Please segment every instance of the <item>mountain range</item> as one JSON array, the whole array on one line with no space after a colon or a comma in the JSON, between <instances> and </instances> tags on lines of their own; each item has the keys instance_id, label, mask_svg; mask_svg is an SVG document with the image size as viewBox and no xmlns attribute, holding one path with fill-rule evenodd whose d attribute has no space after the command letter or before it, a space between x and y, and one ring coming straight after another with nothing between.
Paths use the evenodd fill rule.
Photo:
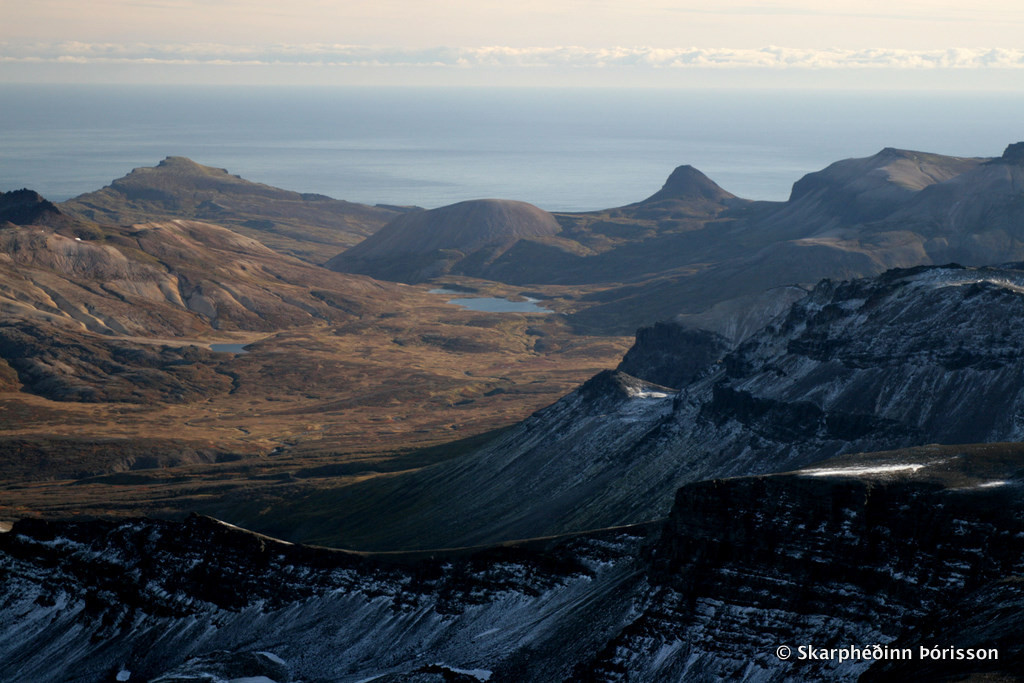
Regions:
<instances>
[{"instance_id":1,"label":"mountain range","mask_svg":"<svg viewBox=\"0 0 1024 683\"><path fill-rule=\"evenodd\" d=\"M1024 259L1024 235L1019 231L1024 210L1019 199L1024 179L1018 143L997 159L963 158L887 148L870 157L837 162L796 182L788 202L757 202L739 199L690 166L678 167L660 191L640 202L615 209L578 214L543 214L533 206L530 217L494 214L479 219L488 229L473 233L475 242L462 243L456 230L474 219L465 214L449 221L453 206L402 216L360 244L328 262L329 268L410 283L451 273L517 284L602 285L582 299L587 305L571 317L582 330L623 333L683 314L697 314L716 304L756 294L773 287L814 283L825 277L858 277L878 274L889 268L954 262L981 265ZM420 235L442 240L420 250ZM413 264L408 254L414 252L425 262ZM464 213L475 203L460 205Z\"/></svg>"},{"instance_id":2,"label":"mountain range","mask_svg":"<svg viewBox=\"0 0 1024 683\"><path fill-rule=\"evenodd\" d=\"M1024 236L1024 142L995 158L962 158L893 149L836 163L797 181L787 202L755 202L736 197L690 166L677 167L660 191L635 204L585 213L554 213L514 200L475 200L441 208L371 207L270 188L176 156L58 206L28 190L0 194L0 458L5 470L0 507L0 678L94 680L532 681L1017 679L1022 662L1020 606L1024 416ZM529 298L546 308L533 314L467 310L447 301L454 291L466 297ZM930 661L920 650L980 650L982 658ZM851 646L913 657L835 657ZM834 652L807 658L801 646Z\"/></svg>"}]
</instances>

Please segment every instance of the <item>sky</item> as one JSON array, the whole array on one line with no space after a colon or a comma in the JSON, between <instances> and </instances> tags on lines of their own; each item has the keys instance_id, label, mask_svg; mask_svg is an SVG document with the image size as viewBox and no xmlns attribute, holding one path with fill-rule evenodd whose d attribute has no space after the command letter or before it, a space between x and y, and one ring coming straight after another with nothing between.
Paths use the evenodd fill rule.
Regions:
<instances>
[{"instance_id":1,"label":"sky","mask_svg":"<svg viewBox=\"0 0 1024 683\"><path fill-rule=\"evenodd\" d=\"M1016 90L1024 88L1024 3L1014 1L802 0L758 2L754 0L681 1L665 0L82 0L0 0L0 82L148 82L387 85L736 85L968 88Z\"/></svg>"}]
</instances>

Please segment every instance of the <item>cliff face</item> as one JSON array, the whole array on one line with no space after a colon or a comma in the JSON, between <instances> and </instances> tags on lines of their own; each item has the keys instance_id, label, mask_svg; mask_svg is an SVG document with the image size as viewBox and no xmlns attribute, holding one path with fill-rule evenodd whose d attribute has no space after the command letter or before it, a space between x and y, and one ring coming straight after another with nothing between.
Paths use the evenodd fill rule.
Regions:
<instances>
[{"instance_id":1,"label":"cliff face","mask_svg":"<svg viewBox=\"0 0 1024 683\"><path fill-rule=\"evenodd\" d=\"M1002 647L1000 661L960 663L961 672L1012 671L1019 652L1020 621L1003 619L1001 629L975 630L970 645L949 627L951 613L977 603L982 586L995 603L986 606L989 614L1002 613L1019 602L1019 594L999 583L1022 569L1021 463L1006 457L1005 447L990 447L969 455L948 447L835 460L791 474L696 483L680 488L649 576L653 587L642 615L612 641L598 658L576 672L585 680L851 680L872 669L873 659L801 658L798 647L836 648L884 645L913 648L913 661L880 662L874 670L900 669L913 677L924 671L953 671L920 659L918 630L931 629L927 647ZM792 647L792 658L780 661L775 648Z\"/></svg>"},{"instance_id":2,"label":"cliff face","mask_svg":"<svg viewBox=\"0 0 1024 683\"><path fill-rule=\"evenodd\" d=\"M1024 630L1010 612L1020 601L1019 589L1002 580L1024 570L1024 453L1019 446L936 447L844 458L788 474L693 483L680 489L668 523L478 550L371 556L292 545L196 516L184 522L135 521L62 523L21 522L0 538L0 675L6 679L93 681L128 676L128 680L176 680L174 676L265 677L271 681L324 680L466 681L851 680L863 672L886 675L888 662L777 659L777 646L828 648L912 643L1001 648L1001 658L974 671L1013 672ZM977 620L954 641L944 640L955 617L982 602L1002 627L994 630Z\"/></svg>"},{"instance_id":3,"label":"cliff face","mask_svg":"<svg viewBox=\"0 0 1024 683\"><path fill-rule=\"evenodd\" d=\"M220 674L227 678L263 676L272 681L303 680L357 681L388 674L416 676L486 674L498 680L561 680L581 657L594 654L628 617L632 597L642 581L639 571L646 531L623 531L569 541L549 550L497 548L464 555L372 557L282 543L205 518L194 517L183 523L146 521L53 524L22 522L0 537L0 578L4 599L0 607L0 679L98 682L129 674L131 681Z\"/></svg>"},{"instance_id":4,"label":"cliff face","mask_svg":"<svg viewBox=\"0 0 1024 683\"><path fill-rule=\"evenodd\" d=\"M619 371L650 382L670 387L681 387L689 384L709 366L723 357L729 349L728 340L713 332L690 328L677 324L666 322L638 330L635 342L618 367Z\"/></svg>"},{"instance_id":5,"label":"cliff face","mask_svg":"<svg viewBox=\"0 0 1024 683\"><path fill-rule=\"evenodd\" d=\"M406 484L384 492L374 482L355 488L350 496L368 495L389 510L410 511L386 530L389 547L478 543L640 521L666 515L676 488L692 480L786 470L839 454L939 443L1013 442L1024 438L1024 355L1016 341L1024 334L1024 271L949 267L894 271L876 279L822 283L783 316L699 372L686 371L692 379L676 393L635 380L591 384L537 413L469 457L402 478ZM665 344L659 355L645 337L625 365L670 384L661 359L693 356L690 335L653 331ZM339 542L373 543L372 534L358 529L359 519L340 520ZM421 491L473 491L473 496L450 496L443 505Z\"/></svg>"}]
</instances>

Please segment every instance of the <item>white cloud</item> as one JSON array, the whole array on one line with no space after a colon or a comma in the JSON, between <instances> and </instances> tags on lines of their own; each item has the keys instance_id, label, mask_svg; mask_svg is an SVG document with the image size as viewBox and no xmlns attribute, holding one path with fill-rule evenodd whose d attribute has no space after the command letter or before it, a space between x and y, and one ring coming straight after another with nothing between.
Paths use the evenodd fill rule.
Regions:
<instances>
[{"instance_id":1,"label":"white cloud","mask_svg":"<svg viewBox=\"0 0 1024 683\"><path fill-rule=\"evenodd\" d=\"M348 67L411 67L421 66L469 69L476 67L545 69L550 68L667 69L707 68L824 69L960 69L1024 68L1024 49L1008 48L921 50L887 49L816 49L769 47L759 49L622 47L590 48L576 46L523 48L503 46L465 47L399 48L324 43L241 46L210 43L143 44L65 42L59 43L0 43L0 63L72 62L83 64L111 64L274 65Z\"/></svg>"}]
</instances>

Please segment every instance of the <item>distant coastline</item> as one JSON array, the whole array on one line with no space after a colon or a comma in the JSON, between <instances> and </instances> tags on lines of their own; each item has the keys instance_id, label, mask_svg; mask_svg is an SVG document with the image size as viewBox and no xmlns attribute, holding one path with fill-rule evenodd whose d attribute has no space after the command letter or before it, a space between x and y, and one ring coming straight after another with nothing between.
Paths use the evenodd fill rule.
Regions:
<instances>
[{"instance_id":1,"label":"distant coastline","mask_svg":"<svg viewBox=\"0 0 1024 683\"><path fill-rule=\"evenodd\" d=\"M1020 138L1016 115L1024 104L1024 94L895 92L582 89L310 88L0 85L0 191L29 187L57 202L95 189L139 166L149 166L169 155L182 155L270 185L364 203L411 204L432 208L472 198L495 197L523 200L553 211L587 211L630 203L659 185L671 168L684 163L697 167L730 192L749 199L784 200L796 179L841 158L868 156L888 146L954 155L1000 154L1007 140Z\"/></svg>"}]
</instances>

